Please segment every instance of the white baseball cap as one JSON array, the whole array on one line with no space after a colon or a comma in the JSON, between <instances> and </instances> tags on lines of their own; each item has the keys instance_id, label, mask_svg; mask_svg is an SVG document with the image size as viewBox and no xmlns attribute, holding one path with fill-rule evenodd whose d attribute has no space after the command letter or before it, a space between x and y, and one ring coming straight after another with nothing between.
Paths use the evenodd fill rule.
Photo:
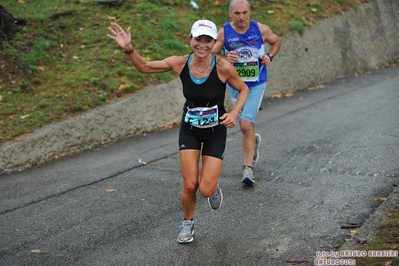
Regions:
<instances>
[{"instance_id":1,"label":"white baseball cap","mask_svg":"<svg viewBox=\"0 0 399 266\"><path fill-rule=\"evenodd\" d=\"M217 38L217 28L215 24L212 21L208 20L197 20L193 25L191 29L191 34L193 37L197 37L202 35L206 35L211 37L216 40Z\"/></svg>"}]
</instances>

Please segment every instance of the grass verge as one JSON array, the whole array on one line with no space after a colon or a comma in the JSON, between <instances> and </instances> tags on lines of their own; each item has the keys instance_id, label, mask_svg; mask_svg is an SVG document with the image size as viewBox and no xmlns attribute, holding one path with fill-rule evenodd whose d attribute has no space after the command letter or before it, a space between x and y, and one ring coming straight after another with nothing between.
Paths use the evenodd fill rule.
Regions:
<instances>
[{"instance_id":1,"label":"grass verge","mask_svg":"<svg viewBox=\"0 0 399 266\"><path fill-rule=\"evenodd\" d=\"M390 210L391 214L390 217L379 224L377 233L375 237L369 242L365 245L364 250L368 252L369 256L358 258L356 260L356 265L365 266L390 266L399 265L399 257L384 257L377 252L372 251L394 251L398 252L399 244L399 206L397 208ZM375 257L370 256L370 255L374 255Z\"/></svg>"}]
</instances>

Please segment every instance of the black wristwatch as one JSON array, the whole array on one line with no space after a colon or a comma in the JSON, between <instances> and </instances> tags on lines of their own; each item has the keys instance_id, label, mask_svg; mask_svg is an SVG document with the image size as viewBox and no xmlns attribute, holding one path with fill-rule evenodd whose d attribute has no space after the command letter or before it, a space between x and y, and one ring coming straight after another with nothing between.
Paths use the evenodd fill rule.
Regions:
<instances>
[{"instance_id":1,"label":"black wristwatch","mask_svg":"<svg viewBox=\"0 0 399 266\"><path fill-rule=\"evenodd\" d=\"M269 53L265 54L270 58L270 62L271 60L272 62L274 57L273 54Z\"/></svg>"}]
</instances>

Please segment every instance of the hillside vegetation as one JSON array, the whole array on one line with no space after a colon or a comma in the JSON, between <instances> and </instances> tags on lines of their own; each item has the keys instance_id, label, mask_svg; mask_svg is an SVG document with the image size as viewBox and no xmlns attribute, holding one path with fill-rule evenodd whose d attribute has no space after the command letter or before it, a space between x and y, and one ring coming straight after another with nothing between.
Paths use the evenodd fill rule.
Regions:
<instances>
[{"instance_id":1,"label":"hillside vegetation","mask_svg":"<svg viewBox=\"0 0 399 266\"><path fill-rule=\"evenodd\" d=\"M116 21L125 28L131 26L134 47L148 60L159 59L175 54L189 53L188 36L192 23L198 19L209 19L214 21L218 27L230 19L228 13L229 1L215 0L198 0L199 9L194 9L188 0L127 0L119 5L104 5L92 0L2 0L2 4L15 18L24 19L27 23L20 25L20 32L9 42L4 42L0 51L0 143L18 139L38 128L76 116L80 113L127 95L151 85L167 82L176 77L169 73L144 75L136 71L116 43L107 37L109 22ZM371 0L261 0L251 1L252 11L252 18L270 26L276 34L283 36L293 31L301 33L318 21L344 12Z\"/></svg>"}]
</instances>

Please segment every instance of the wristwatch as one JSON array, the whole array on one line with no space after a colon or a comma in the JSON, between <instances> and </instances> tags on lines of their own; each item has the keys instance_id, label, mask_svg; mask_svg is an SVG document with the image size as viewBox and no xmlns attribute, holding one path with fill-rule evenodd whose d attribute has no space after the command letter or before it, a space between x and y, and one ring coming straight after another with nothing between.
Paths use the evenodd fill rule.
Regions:
<instances>
[{"instance_id":1,"label":"wristwatch","mask_svg":"<svg viewBox=\"0 0 399 266\"><path fill-rule=\"evenodd\" d=\"M273 54L269 53L265 54L270 58L270 62L271 60L272 62L274 57Z\"/></svg>"}]
</instances>

